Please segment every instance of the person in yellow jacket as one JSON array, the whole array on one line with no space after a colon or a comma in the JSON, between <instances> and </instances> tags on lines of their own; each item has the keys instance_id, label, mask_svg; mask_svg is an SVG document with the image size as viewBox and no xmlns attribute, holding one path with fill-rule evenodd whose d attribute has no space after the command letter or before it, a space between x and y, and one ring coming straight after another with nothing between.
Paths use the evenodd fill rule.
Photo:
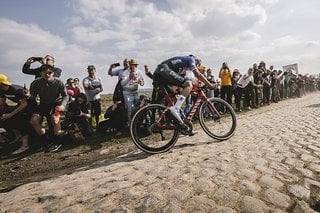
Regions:
<instances>
[{"instance_id":1,"label":"person in yellow jacket","mask_svg":"<svg viewBox=\"0 0 320 213\"><path fill-rule=\"evenodd\" d=\"M225 61L222 65L222 66L219 73L219 77L221 80L221 98L225 100L231 105L232 105L232 95L233 91L232 82L232 72L229 68L226 62Z\"/></svg>"}]
</instances>

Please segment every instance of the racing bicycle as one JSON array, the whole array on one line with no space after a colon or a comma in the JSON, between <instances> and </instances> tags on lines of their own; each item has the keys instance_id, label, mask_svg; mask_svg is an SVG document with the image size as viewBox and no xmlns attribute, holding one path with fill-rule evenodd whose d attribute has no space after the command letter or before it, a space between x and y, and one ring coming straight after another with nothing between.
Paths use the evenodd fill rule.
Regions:
<instances>
[{"instance_id":1,"label":"racing bicycle","mask_svg":"<svg viewBox=\"0 0 320 213\"><path fill-rule=\"evenodd\" d=\"M207 87L200 87L194 86L191 94L194 100L193 104L186 116L182 111L181 116L184 122L182 126L167 108L174 105L174 94L168 92L168 86L160 85L159 89L163 94L165 102L164 104L149 104L139 109L134 115L130 124L130 134L135 145L142 151L153 154L165 152L169 150L174 146L178 139L180 134L192 136L194 134L192 121L196 117L199 121L200 125L206 134L219 141L227 140L234 134L236 127L236 116L232 106L222 99L218 98L207 98L205 94Z\"/></svg>"}]
</instances>

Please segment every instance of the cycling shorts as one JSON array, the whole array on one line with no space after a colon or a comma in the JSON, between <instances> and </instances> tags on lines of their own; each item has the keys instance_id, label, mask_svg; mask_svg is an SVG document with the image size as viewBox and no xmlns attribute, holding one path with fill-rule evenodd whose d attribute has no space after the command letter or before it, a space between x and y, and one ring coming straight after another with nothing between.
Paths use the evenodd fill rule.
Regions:
<instances>
[{"instance_id":1,"label":"cycling shorts","mask_svg":"<svg viewBox=\"0 0 320 213\"><path fill-rule=\"evenodd\" d=\"M180 75L171 69L169 67L167 64L160 64L156 69L153 76L153 81L155 81L161 84L168 85L172 85L180 87L185 83L186 79L185 77Z\"/></svg>"}]
</instances>

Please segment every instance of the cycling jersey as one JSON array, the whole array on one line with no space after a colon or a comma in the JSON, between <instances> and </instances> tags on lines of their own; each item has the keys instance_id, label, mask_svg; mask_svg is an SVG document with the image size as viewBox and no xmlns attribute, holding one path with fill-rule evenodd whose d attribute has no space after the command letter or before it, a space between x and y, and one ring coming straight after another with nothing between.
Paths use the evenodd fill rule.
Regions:
<instances>
[{"instance_id":1,"label":"cycling jersey","mask_svg":"<svg viewBox=\"0 0 320 213\"><path fill-rule=\"evenodd\" d=\"M164 61L157 67L154 73L153 80L160 83L167 85L173 85L177 86L182 87L182 86L186 80L191 80L186 77L187 71L191 72L193 70L197 69L195 60L193 57L189 56L177 56L172 58L171 58Z\"/></svg>"},{"instance_id":2,"label":"cycling jersey","mask_svg":"<svg viewBox=\"0 0 320 213\"><path fill-rule=\"evenodd\" d=\"M167 64L170 69L182 76L184 76L185 75L187 70L192 70L197 69L195 60L193 57L187 56L177 56L172 58L171 58L161 63L162 64Z\"/></svg>"}]
</instances>

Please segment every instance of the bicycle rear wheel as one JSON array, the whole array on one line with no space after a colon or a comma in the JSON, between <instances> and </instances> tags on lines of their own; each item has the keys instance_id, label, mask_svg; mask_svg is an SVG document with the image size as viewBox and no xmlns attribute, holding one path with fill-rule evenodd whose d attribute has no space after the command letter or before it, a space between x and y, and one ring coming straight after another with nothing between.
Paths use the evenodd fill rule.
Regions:
<instances>
[{"instance_id":1,"label":"bicycle rear wheel","mask_svg":"<svg viewBox=\"0 0 320 213\"><path fill-rule=\"evenodd\" d=\"M150 104L138 110L133 117L130 126L130 131L132 139L135 145L141 150L145 152L153 154L165 152L169 150L173 147L177 140L179 136L180 130L176 127L169 111L165 112L166 108L165 106L157 104Z\"/></svg>"},{"instance_id":2,"label":"bicycle rear wheel","mask_svg":"<svg viewBox=\"0 0 320 213\"><path fill-rule=\"evenodd\" d=\"M200 124L204 131L211 137L218 140L225 140L230 138L234 134L236 127L236 116L234 111L232 107L225 101L219 98L209 98L210 103L206 102L202 103L199 110L199 118ZM207 105L211 103L214 108Z\"/></svg>"}]
</instances>

